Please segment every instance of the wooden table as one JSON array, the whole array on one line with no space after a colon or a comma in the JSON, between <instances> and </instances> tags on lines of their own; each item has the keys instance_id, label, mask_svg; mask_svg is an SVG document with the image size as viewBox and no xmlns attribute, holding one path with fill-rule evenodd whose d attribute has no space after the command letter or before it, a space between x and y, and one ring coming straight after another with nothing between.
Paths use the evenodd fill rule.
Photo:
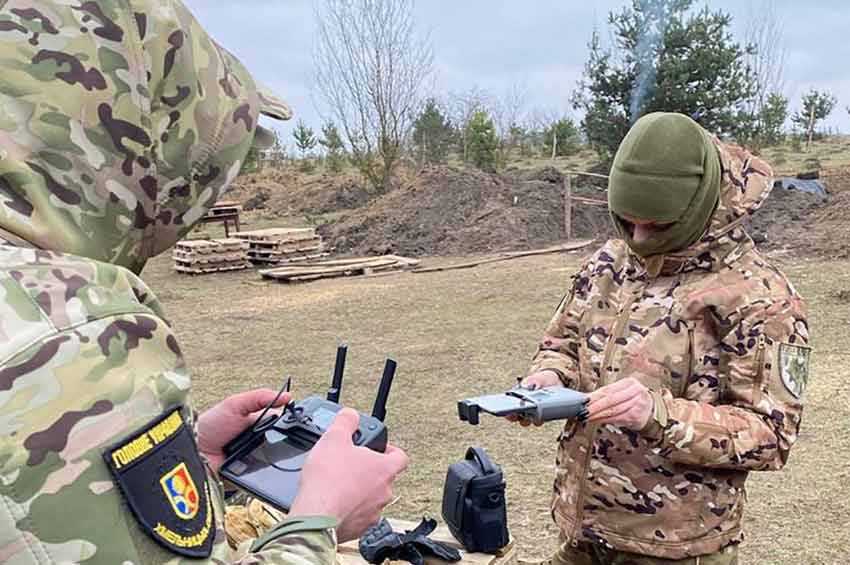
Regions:
<instances>
[{"instance_id":1,"label":"wooden table","mask_svg":"<svg viewBox=\"0 0 850 565\"><path fill-rule=\"evenodd\" d=\"M517 565L516 549L512 542L495 555L480 553L469 553L464 550L459 542L455 539L444 525L439 525L429 537L435 541L442 542L459 549L462 557L458 563L462 565ZM355 540L339 545L337 561L340 565L368 565L359 552L358 541ZM394 531L401 532L414 529L419 523L414 522L389 519ZM426 558L425 565L444 565L448 562L438 559ZM393 562L387 563L396 564L410 565L405 562Z\"/></svg>"},{"instance_id":2,"label":"wooden table","mask_svg":"<svg viewBox=\"0 0 850 565\"><path fill-rule=\"evenodd\" d=\"M229 237L229 224L232 223L235 227L236 232L241 231L239 217L242 207L240 203L236 201L219 201L209 210L207 214L200 219L199 224L203 224L213 222L220 222L224 224L225 232L225 237Z\"/></svg>"}]
</instances>

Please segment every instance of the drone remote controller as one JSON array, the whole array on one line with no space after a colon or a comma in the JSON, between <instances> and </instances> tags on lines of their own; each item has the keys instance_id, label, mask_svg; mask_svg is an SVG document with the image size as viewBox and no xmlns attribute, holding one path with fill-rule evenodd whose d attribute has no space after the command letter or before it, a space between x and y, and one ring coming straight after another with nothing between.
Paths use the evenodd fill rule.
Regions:
<instances>
[{"instance_id":1,"label":"drone remote controller","mask_svg":"<svg viewBox=\"0 0 850 565\"><path fill-rule=\"evenodd\" d=\"M226 460L220 469L220 475L235 486L285 511L289 510L300 486L301 470L309 452L328 429L339 411L343 408L339 401L347 348L343 345L338 348L332 385L326 397L313 396L289 404L280 415L268 416L246 430L225 446ZM353 444L384 453L387 443L387 429L383 421L386 415L386 404L396 367L395 361L387 359L379 389L371 415L360 413L358 427L352 437Z\"/></svg>"}]
</instances>

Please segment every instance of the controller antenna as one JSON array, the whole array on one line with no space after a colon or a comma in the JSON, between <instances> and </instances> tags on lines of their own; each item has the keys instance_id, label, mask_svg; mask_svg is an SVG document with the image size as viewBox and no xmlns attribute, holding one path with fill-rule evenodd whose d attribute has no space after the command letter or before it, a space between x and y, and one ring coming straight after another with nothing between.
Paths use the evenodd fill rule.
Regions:
<instances>
[{"instance_id":1,"label":"controller antenna","mask_svg":"<svg viewBox=\"0 0 850 565\"><path fill-rule=\"evenodd\" d=\"M375 401L372 413L372 416L378 420L383 422L386 416L386 406L391 386L396 369L396 362L392 359L387 359L384 369L378 392Z\"/></svg>"},{"instance_id":2,"label":"controller antenna","mask_svg":"<svg viewBox=\"0 0 850 565\"><path fill-rule=\"evenodd\" d=\"M328 391L327 396L327 400L335 403L339 403L342 382L347 352L347 344L340 344L338 347L336 357L334 370L331 387Z\"/></svg>"}]
</instances>

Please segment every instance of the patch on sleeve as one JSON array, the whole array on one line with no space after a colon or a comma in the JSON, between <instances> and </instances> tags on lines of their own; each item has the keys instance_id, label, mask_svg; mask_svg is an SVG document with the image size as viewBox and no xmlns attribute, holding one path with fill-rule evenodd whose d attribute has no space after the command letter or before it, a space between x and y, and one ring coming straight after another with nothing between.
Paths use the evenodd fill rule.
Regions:
<instances>
[{"instance_id":1,"label":"patch on sleeve","mask_svg":"<svg viewBox=\"0 0 850 565\"><path fill-rule=\"evenodd\" d=\"M805 393L808 378L810 349L806 347L802 347L782 342L779 346L779 371L783 385L796 399L802 399Z\"/></svg>"},{"instance_id":2,"label":"patch on sleeve","mask_svg":"<svg viewBox=\"0 0 850 565\"><path fill-rule=\"evenodd\" d=\"M172 552L189 557L205 558L210 556L215 535L214 516L206 474L191 431L184 421L180 407L156 419L125 440L110 448L102 455L137 520L148 535Z\"/></svg>"}]
</instances>

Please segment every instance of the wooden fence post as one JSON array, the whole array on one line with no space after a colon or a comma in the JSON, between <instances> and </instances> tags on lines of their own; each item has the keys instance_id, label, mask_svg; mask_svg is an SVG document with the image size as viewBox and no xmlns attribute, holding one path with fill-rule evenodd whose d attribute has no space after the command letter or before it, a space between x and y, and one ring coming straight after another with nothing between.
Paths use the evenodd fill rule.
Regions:
<instances>
[{"instance_id":1,"label":"wooden fence post","mask_svg":"<svg viewBox=\"0 0 850 565\"><path fill-rule=\"evenodd\" d=\"M571 175L567 173L564 177L564 207L565 217L564 221L565 231L565 240L568 241L572 238L571 227L572 204L571 189Z\"/></svg>"}]
</instances>

